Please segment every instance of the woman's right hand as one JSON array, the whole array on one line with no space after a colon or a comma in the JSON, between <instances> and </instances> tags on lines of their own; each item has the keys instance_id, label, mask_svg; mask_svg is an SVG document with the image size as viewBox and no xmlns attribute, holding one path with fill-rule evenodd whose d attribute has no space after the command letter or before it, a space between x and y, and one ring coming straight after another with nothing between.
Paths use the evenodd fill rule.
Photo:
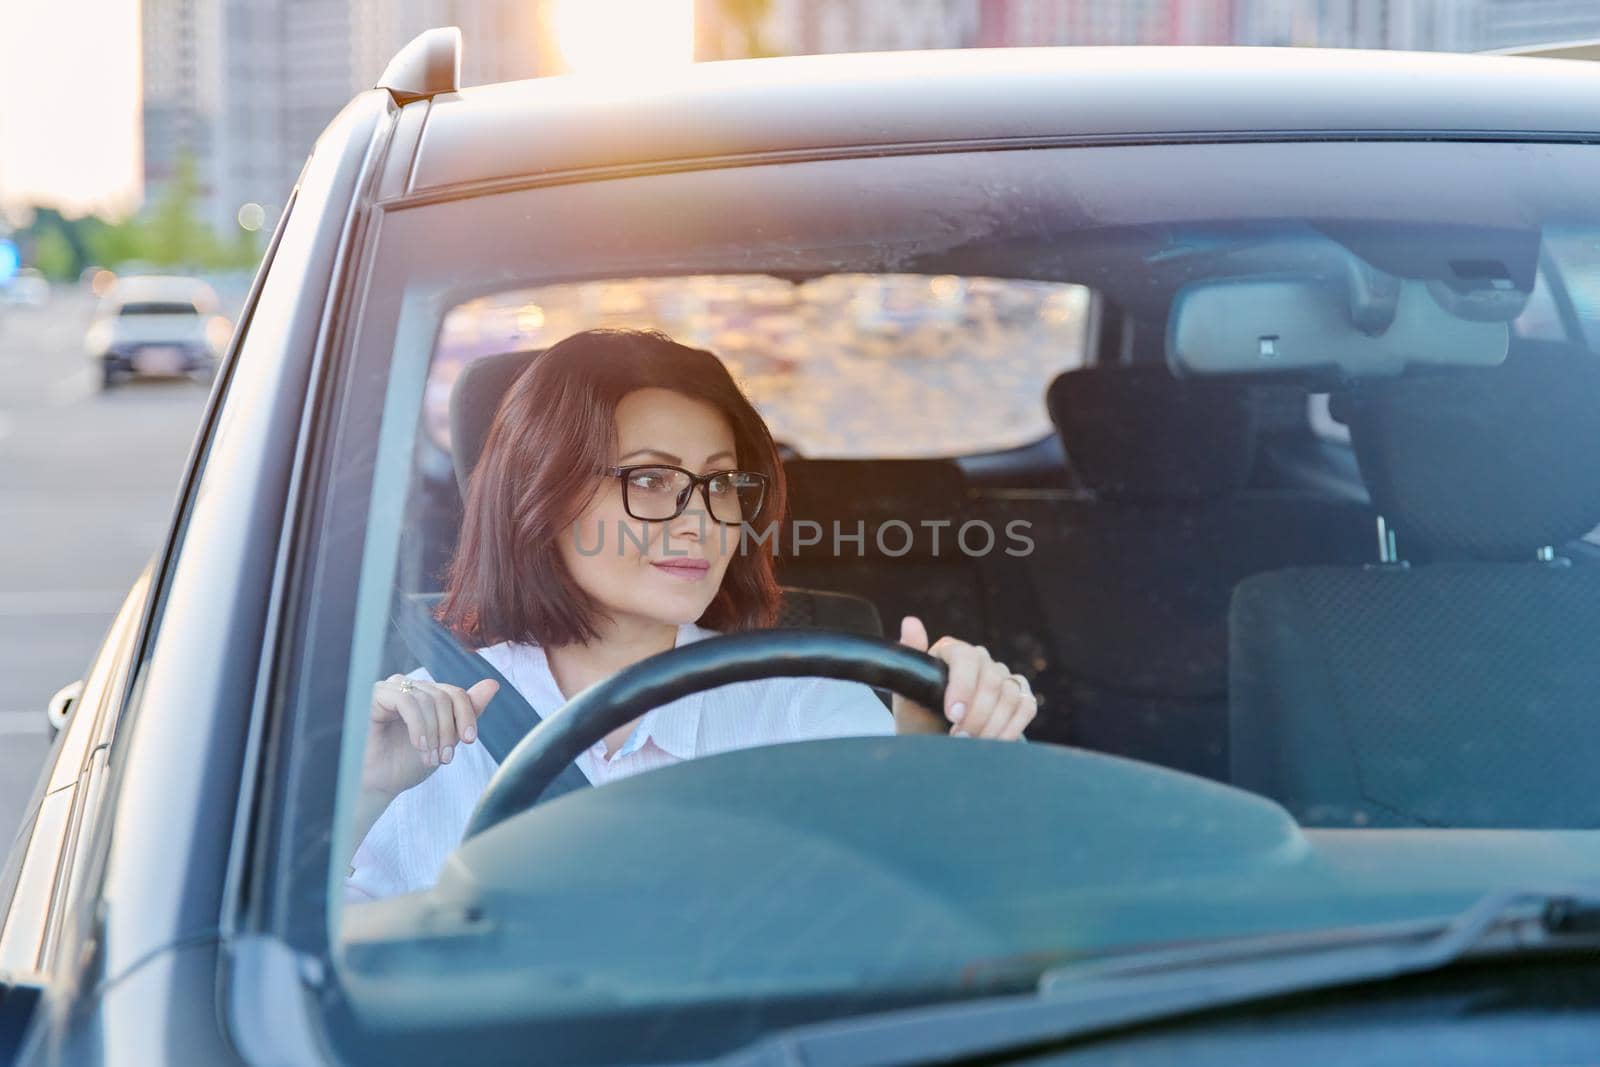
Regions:
<instances>
[{"instance_id":1,"label":"woman's right hand","mask_svg":"<svg viewBox=\"0 0 1600 1067\"><path fill-rule=\"evenodd\" d=\"M452 761L457 744L476 742L476 721L500 687L496 680L484 679L464 691L461 687L411 679L398 673L374 685L368 734L363 758L362 787L364 792L390 799L423 781L441 765Z\"/></svg>"}]
</instances>

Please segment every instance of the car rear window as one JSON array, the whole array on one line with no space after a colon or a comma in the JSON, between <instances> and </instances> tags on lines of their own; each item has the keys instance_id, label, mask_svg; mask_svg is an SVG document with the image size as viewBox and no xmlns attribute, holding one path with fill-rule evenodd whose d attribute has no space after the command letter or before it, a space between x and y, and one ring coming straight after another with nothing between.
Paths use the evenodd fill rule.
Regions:
<instances>
[{"instance_id":1,"label":"car rear window","mask_svg":"<svg viewBox=\"0 0 1600 1067\"><path fill-rule=\"evenodd\" d=\"M447 316L430 373L425 415L431 436L448 448L448 397L461 368L478 358L511 351L543 348L582 330L601 327L658 329L679 340L718 353L764 415L778 440L807 457L927 457L995 451L1035 441L1051 431L1040 397L1055 374L1084 364L1090 290L1078 284L950 275L840 273L794 281L769 275L710 275L616 279L548 285L498 293L459 305Z\"/></svg>"},{"instance_id":2,"label":"car rear window","mask_svg":"<svg viewBox=\"0 0 1600 1067\"><path fill-rule=\"evenodd\" d=\"M123 317L134 316L175 315L199 315L199 310L193 303L178 301L144 301L124 304L119 307L118 315Z\"/></svg>"}]
</instances>

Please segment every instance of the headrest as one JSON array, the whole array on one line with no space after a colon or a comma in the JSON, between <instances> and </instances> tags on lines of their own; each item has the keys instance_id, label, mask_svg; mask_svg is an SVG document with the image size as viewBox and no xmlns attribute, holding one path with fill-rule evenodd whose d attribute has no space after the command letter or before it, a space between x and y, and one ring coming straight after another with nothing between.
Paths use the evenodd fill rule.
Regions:
<instances>
[{"instance_id":1,"label":"headrest","mask_svg":"<svg viewBox=\"0 0 1600 1067\"><path fill-rule=\"evenodd\" d=\"M468 479L483 449L494 417L503 398L515 380L540 352L536 350L508 353L479 359L465 365L456 379L450 395L448 413L452 460L458 485L464 498Z\"/></svg>"},{"instance_id":2,"label":"headrest","mask_svg":"<svg viewBox=\"0 0 1600 1067\"><path fill-rule=\"evenodd\" d=\"M835 630L876 638L885 636L881 618L873 601L851 594L784 586L777 623L778 627Z\"/></svg>"},{"instance_id":3,"label":"headrest","mask_svg":"<svg viewBox=\"0 0 1600 1067\"><path fill-rule=\"evenodd\" d=\"M1058 376L1047 389L1047 407L1064 445L1068 462L1080 481L1103 499L1142 503L1204 500L1228 496L1246 485L1254 459L1256 419L1251 394L1241 386L1215 380L1177 379L1163 366L1107 366L1071 370Z\"/></svg>"},{"instance_id":4,"label":"headrest","mask_svg":"<svg viewBox=\"0 0 1600 1067\"><path fill-rule=\"evenodd\" d=\"M863 548L847 547L850 554L878 555L879 531L888 554L916 557L958 555L957 536L967 502L965 477L956 462L942 459L842 460L817 459L792 459L785 463L789 523L814 522L824 531L821 542L805 554L826 556L831 550L835 529L852 536L859 521L864 526Z\"/></svg>"},{"instance_id":5,"label":"headrest","mask_svg":"<svg viewBox=\"0 0 1600 1067\"><path fill-rule=\"evenodd\" d=\"M1356 454L1374 504L1395 528L1402 553L1413 538L1430 548L1480 559L1526 559L1542 546L1559 546L1583 535L1600 523L1600 478L1596 474L1600 445L1600 356L1568 344L1516 340L1502 365L1369 384L1340 396L1334 411L1349 425Z\"/></svg>"}]
</instances>

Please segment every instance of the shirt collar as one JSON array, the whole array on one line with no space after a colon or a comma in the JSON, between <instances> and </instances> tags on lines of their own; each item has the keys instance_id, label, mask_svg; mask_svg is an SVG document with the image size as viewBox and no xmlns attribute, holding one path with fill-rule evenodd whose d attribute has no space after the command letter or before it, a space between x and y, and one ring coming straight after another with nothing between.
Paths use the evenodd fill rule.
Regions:
<instances>
[{"instance_id":1,"label":"shirt collar","mask_svg":"<svg viewBox=\"0 0 1600 1067\"><path fill-rule=\"evenodd\" d=\"M647 712L636 729L641 744L648 739L669 754L681 760L687 760L696 756L700 717L704 693L695 693L664 706ZM713 635L713 631L706 630L691 623L680 625L674 647L678 648Z\"/></svg>"},{"instance_id":2,"label":"shirt collar","mask_svg":"<svg viewBox=\"0 0 1600 1067\"><path fill-rule=\"evenodd\" d=\"M640 740L640 747L647 740L681 761L695 757L701 704L701 694L693 694L662 708L654 709L646 714L635 731ZM624 745L624 753L632 746Z\"/></svg>"}]
</instances>

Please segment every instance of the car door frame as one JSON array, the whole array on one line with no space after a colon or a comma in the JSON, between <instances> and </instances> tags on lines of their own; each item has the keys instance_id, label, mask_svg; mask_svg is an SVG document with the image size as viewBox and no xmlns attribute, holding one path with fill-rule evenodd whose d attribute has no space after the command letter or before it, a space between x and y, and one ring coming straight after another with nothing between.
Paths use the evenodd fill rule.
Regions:
<instances>
[{"instance_id":1,"label":"car door frame","mask_svg":"<svg viewBox=\"0 0 1600 1067\"><path fill-rule=\"evenodd\" d=\"M235 1061L240 1053L216 1000L234 921L229 909L241 831L251 824L252 772L269 694L263 687L279 636L276 610L291 563L285 553L312 406L308 401L336 314L349 240L403 113L388 93L374 90L358 95L325 130L295 187L255 279L190 454L167 540L152 568L119 699L108 703L81 793L103 818L75 820L57 852L72 851L74 876L51 903L49 933L36 976L54 1010L37 1012L24 1055L54 1063L97 1049L117 1048L132 1062L201 1058L213 1062ZM206 709L187 720L172 707Z\"/></svg>"},{"instance_id":2,"label":"car door frame","mask_svg":"<svg viewBox=\"0 0 1600 1067\"><path fill-rule=\"evenodd\" d=\"M62 730L52 746L12 848L7 874L0 881L0 971L15 981L42 974L57 928L56 921L73 877L74 843L82 840L81 827L93 818L103 779L100 773L115 719L114 710L121 703L145 608L148 604L151 567L145 567L115 615L83 681L81 694L74 700Z\"/></svg>"}]
</instances>

